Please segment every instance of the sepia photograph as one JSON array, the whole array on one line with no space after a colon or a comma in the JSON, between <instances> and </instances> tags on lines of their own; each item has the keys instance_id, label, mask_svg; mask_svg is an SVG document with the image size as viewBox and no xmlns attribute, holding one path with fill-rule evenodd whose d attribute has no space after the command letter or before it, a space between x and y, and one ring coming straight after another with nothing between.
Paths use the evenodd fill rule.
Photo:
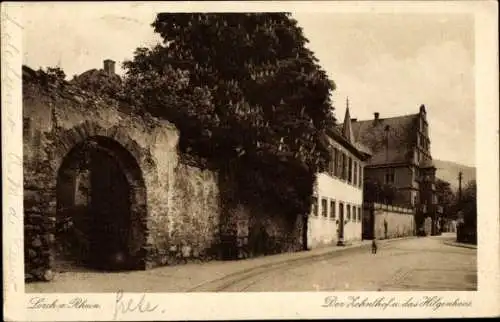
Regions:
<instances>
[{"instance_id":1,"label":"sepia photograph","mask_svg":"<svg viewBox=\"0 0 500 322\"><path fill-rule=\"evenodd\" d=\"M53 294L76 294L69 307L90 305L78 293L117 294L116 306L125 293L193 293L316 292L339 294L343 292L472 292L478 291L478 251L487 246L478 242L478 212L478 162L477 47L476 19L473 11L385 12L326 10L290 10L284 5L267 10L172 10L172 4L162 6L151 3L108 3L23 3L20 79L22 128L22 248L24 287L28 309L56 308L46 296ZM468 306L458 298L454 302L435 296L413 306ZM383 297L370 305L352 300L351 306L402 306ZM336 297L328 297L318 305L335 306Z\"/></svg>"}]
</instances>

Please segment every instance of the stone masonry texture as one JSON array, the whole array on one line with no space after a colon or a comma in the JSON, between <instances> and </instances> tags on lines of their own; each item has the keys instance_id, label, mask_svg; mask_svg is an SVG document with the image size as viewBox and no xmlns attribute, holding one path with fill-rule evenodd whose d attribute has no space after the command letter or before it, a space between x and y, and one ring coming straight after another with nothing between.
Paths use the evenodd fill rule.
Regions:
<instances>
[{"instance_id":1,"label":"stone masonry texture","mask_svg":"<svg viewBox=\"0 0 500 322\"><path fill-rule=\"evenodd\" d=\"M30 280L50 280L59 265L58 255L63 243L59 238L58 227L69 220L84 231L90 216L85 209L90 205L91 177L85 163L92 151L103 151L104 159L112 159L117 164L106 169L122 172L128 198L126 203L130 217L116 217L111 226L128 220L127 251L132 259L130 269L144 269L172 263L173 257L195 258L207 255L211 258L227 255L232 259L251 256L302 249L302 216L292 216L258 209L228 196L232 184L230 180L221 180L219 173L188 165L178 148L179 132L171 123L134 110L116 101L96 96L68 83L63 86L44 83L36 72L23 70L24 172L24 195L25 277ZM121 189L110 184L113 191ZM121 260L118 253L115 260Z\"/></svg>"},{"instance_id":2,"label":"stone masonry texture","mask_svg":"<svg viewBox=\"0 0 500 322\"><path fill-rule=\"evenodd\" d=\"M107 101L71 87L66 88L44 87L33 77L23 77L24 157L25 275L30 278L41 279L54 268L55 250L58 242L55 232L57 218L58 191L71 190L71 185L57 189L63 166L72 163L66 160L75 148L92 138L105 138L113 143L111 149L121 161L126 176L131 186L131 211L135 216L135 228L142 239L136 252L141 259L136 268L147 268L165 263L165 257L172 245L189 246L195 253L205 248L210 248L215 240L219 221L220 208L217 174L184 164L177 150L179 134L176 128L168 122L146 115L139 116L126 110L114 101Z\"/></svg>"}]
</instances>

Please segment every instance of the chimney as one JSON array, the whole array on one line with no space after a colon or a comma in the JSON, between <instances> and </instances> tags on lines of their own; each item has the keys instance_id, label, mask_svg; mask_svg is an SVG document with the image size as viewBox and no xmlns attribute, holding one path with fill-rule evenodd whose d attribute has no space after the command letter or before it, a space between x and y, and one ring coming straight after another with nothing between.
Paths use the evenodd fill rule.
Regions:
<instances>
[{"instance_id":1,"label":"chimney","mask_svg":"<svg viewBox=\"0 0 500 322\"><path fill-rule=\"evenodd\" d=\"M377 120L379 119L379 112L375 112L374 115L374 119Z\"/></svg>"},{"instance_id":2,"label":"chimney","mask_svg":"<svg viewBox=\"0 0 500 322\"><path fill-rule=\"evenodd\" d=\"M104 60L104 71L107 75L111 76L115 74L115 61L109 59L105 59L107 60Z\"/></svg>"}]
</instances>

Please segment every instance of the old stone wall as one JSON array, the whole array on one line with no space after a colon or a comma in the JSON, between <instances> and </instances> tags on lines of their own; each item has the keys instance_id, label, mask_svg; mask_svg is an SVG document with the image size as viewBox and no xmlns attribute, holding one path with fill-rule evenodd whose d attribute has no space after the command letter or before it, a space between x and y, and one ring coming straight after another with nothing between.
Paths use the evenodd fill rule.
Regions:
<instances>
[{"instance_id":1,"label":"old stone wall","mask_svg":"<svg viewBox=\"0 0 500 322\"><path fill-rule=\"evenodd\" d=\"M221 190L221 204L220 241L219 256L224 259L244 258L286 252L291 252L303 249L303 230L304 224L302 216L297 214L287 214L277 209L266 209L256 204L250 204L238 198L238 196L233 192L237 191L235 180L229 176L220 177L219 186Z\"/></svg>"},{"instance_id":2,"label":"old stone wall","mask_svg":"<svg viewBox=\"0 0 500 322\"><path fill-rule=\"evenodd\" d=\"M238 204L234 206L227 205L224 214L225 223L221 228L221 258L226 259L243 258L287 252L294 252L302 249L302 233L303 223L302 215L290 216L277 212L266 211L261 209L256 211L249 205Z\"/></svg>"},{"instance_id":3,"label":"old stone wall","mask_svg":"<svg viewBox=\"0 0 500 322\"><path fill-rule=\"evenodd\" d=\"M135 215L135 224L142 233L143 244L137 252L145 255L140 265L144 268L165 263L165 257L172 245L185 244L192 248L192 253L201 248L209 248L216 238L219 221L219 194L217 184L217 174L186 165L182 162L177 149L179 135L177 130L171 123L146 115L138 115L126 106L94 96L70 85L63 88L44 84L36 73L28 69L23 69L24 167L25 263L25 271L29 277L44 278L54 266L54 256L58 241L55 237L57 207L58 203L57 189L60 167L66 162L68 154L92 138L105 138L110 146L106 148L116 155L131 186L132 211Z\"/></svg>"},{"instance_id":4,"label":"old stone wall","mask_svg":"<svg viewBox=\"0 0 500 322\"><path fill-rule=\"evenodd\" d=\"M219 242L220 200L219 200L218 177L214 172L204 170L178 162L172 175L172 185L168 192L169 214L167 222L160 218L153 224L158 227L157 239L153 242L157 244L154 263L163 265L175 255L171 252L184 252L183 256L196 258L209 252L211 248L217 246Z\"/></svg>"},{"instance_id":5,"label":"old stone wall","mask_svg":"<svg viewBox=\"0 0 500 322\"><path fill-rule=\"evenodd\" d=\"M395 207L386 205L376 204L366 205L363 210L365 218L372 218L373 230L371 234L372 238L379 239L388 239L415 235L415 216L413 210L408 208ZM362 224L370 224L370 220L365 220Z\"/></svg>"}]
</instances>

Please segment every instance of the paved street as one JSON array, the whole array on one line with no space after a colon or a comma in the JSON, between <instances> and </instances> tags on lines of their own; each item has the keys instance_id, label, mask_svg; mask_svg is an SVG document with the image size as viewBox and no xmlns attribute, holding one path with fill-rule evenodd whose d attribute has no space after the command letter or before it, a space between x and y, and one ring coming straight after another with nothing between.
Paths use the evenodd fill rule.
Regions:
<instances>
[{"instance_id":1,"label":"paved street","mask_svg":"<svg viewBox=\"0 0 500 322\"><path fill-rule=\"evenodd\" d=\"M355 249L345 254L335 253L310 262L289 265L259 275L241 279L221 286L218 290L231 291L394 291L414 290L441 291L456 290L475 290L477 281L476 274L476 250L443 245L442 238L430 238L414 239L387 244L379 250L378 254L374 255L367 251L365 247Z\"/></svg>"},{"instance_id":2,"label":"paved street","mask_svg":"<svg viewBox=\"0 0 500 322\"><path fill-rule=\"evenodd\" d=\"M446 244L451 242L456 238L451 233L442 236L385 241L379 242L379 252L373 256L370 251L369 242L365 242L345 248L333 247L305 252L264 257L241 261L204 263L159 268L147 271L112 273L100 273L91 271L69 272L58 275L56 280L50 283L37 283L27 284L25 292L115 292L121 289L127 292L146 292L255 291L387 291L421 290L434 291L459 290L475 290L477 286L476 249Z\"/></svg>"}]
</instances>

